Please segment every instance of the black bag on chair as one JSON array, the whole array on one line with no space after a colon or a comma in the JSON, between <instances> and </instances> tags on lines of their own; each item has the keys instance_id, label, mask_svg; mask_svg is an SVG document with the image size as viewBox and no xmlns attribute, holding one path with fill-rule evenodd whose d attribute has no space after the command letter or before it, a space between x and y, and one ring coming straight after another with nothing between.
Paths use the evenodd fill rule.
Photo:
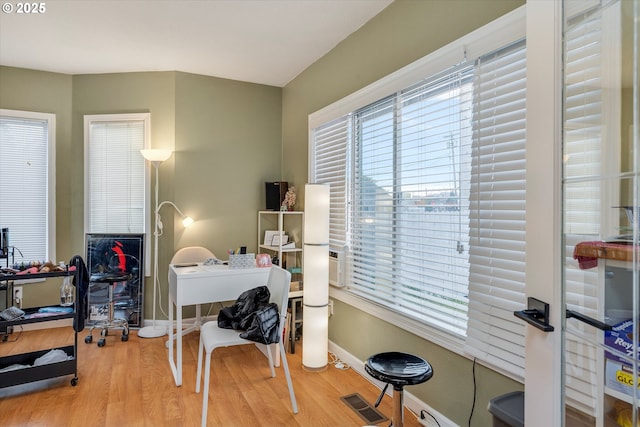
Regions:
<instances>
[{"instance_id":1,"label":"black bag on chair","mask_svg":"<svg viewBox=\"0 0 640 427\"><path fill-rule=\"evenodd\" d=\"M268 303L270 298L270 294L269 289L265 286L260 286L243 292L233 304L220 310L217 321L220 328L231 329L236 329L247 330L253 319L252 315L261 307Z\"/></svg>"},{"instance_id":2,"label":"black bag on chair","mask_svg":"<svg viewBox=\"0 0 640 427\"><path fill-rule=\"evenodd\" d=\"M279 323L279 310L276 303L271 303L254 312L252 316L252 322L245 332L240 334L241 338L265 344L279 343L278 329Z\"/></svg>"}]
</instances>

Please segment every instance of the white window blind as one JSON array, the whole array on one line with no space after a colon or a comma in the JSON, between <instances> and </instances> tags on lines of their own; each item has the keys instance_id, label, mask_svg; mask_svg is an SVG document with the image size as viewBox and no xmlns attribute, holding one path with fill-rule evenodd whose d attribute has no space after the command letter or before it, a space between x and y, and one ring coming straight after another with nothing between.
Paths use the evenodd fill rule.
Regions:
<instances>
[{"instance_id":1,"label":"white window blind","mask_svg":"<svg viewBox=\"0 0 640 427\"><path fill-rule=\"evenodd\" d=\"M472 147L475 126L482 126L486 138L495 131L501 139L509 126L519 144L523 140L524 120L497 110L515 108L516 117L521 111L516 99L496 100L494 111L497 123L489 115L483 120L475 120L474 109L481 104L473 99L482 92L474 90L476 66L497 61L495 54L475 64L475 59L491 52L496 52L524 37L524 7L514 13L484 27L310 116L310 181L328 183L332 185L332 245L346 244L344 288L334 295L375 316L392 320L399 326L462 354L474 344L465 341L469 328L486 327L478 323L467 326L467 310L470 299L469 288L470 203L480 200L471 185ZM476 203L475 209L487 209L501 217L503 226L510 221L503 214L524 219L524 204L496 199L487 204ZM483 229L477 232L479 238L509 239L509 227L498 229L496 236ZM491 283L496 293L516 293L511 282L501 280ZM504 67L507 93L511 88L507 81L514 67L522 67L522 75L526 72L524 61L512 65L508 60ZM497 145L494 159L496 168L502 168L505 159L499 152L510 144ZM522 353L521 334L514 333L505 338L516 337L510 351ZM493 224L483 220L474 225L485 227ZM515 163L523 170L512 173L524 175L524 163ZM487 187L478 184L475 191L489 191ZM523 268L516 256L513 269ZM482 164L482 171L487 173L492 166ZM501 197L512 193L502 188ZM483 109L491 100L483 99ZM477 351L485 358L488 351ZM484 297L480 291L474 297Z\"/></svg>"},{"instance_id":2,"label":"white window blind","mask_svg":"<svg viewBox=\"0 0 640 427\"><path fill-rule=\"evenodd\" d=\"M513 311L523 308L525 297L525 161L526 139L525 130L526 108L526 49L524 41L477 60L474 87L474 126L471 183L470 229L469 312L466 349L469 353L492 365L524 378L524 324L513 316Z\"/></svg>"},{"instance_id":3,"label":"white window blind","mask_svg":"<svg viewBox=\"0 0 640 427\"><path fill-rule=\"evenodd\" d=\"M87 219L86 223L87 233L145 233L145 161L139 151L148 145L149 117L147 113L137 115L85 116L86 141L85 198Z\"/></svg>"},{"instance_id":4,"label":"white window blind","mask_svg":"<svg viewBox=\"0 0 640 427\"><path fill-rule=\"evenodd\" d=\"M609 36L603 31L604 19L613 18L614 33L618 28L618 19L610 14L617 14L610 1L608 9L599 4L572 2L573 8L565 13L572 13L565 20L564 130L563 141L564 173L563 177L564 185L563 229L565 255L564 272L565 300L567 307L593 318L601 318L600 310L598 269L581 270L573 257L573 250L580 241L600 240L614 234L606 218L612 207L618 205L619 187L603 188L607 181L600 178L608 167L605 162L614 155L613 150L602 150L603 143L608 139L606 132L620 132L611 128L616 122L605 117L608 111L616 111L613 105L607 107L607 97L603 90L605 69L615 65L608 56L614 45L605 40ZM574 320L568 320L565 337L565 399L567 404L587 414L596 416L598 385L598 354L600 350L593 343L602 342L602 333L595 328ZM619 75L619 69L613 73Z\"/></svg>"},{"instance_id":5,"label":"white window blind","mask_svg":"<svg viewBox=\"0 0 640 427\"><path fill-rule=\"evenodd\" d=\"M347 178L349 167L348 145L350 130L350 116L343 116L319 127L313 131L312 138L315 142L314 150L312 154L312 167L316 170L314 183L329 184L330 188L330 222L329 226L330 238L330 246L332 250L343 251L347 241L346 235L347 231Z\"/></svg>"},{"instance_id":6,"label":"white window blind","mask_svg":"<svg viewBox=\"0 0 640 427\"><path fill-rule=\"evenodd\" d=\"M470 166L472 66L459 66L355 112L355 158L351 222L351 252L352 280L348 285L350 291L383 304L395 311L457 334L463 334L466 323L467 290L466 281L468 266L466 250L468 238L468 181Z\"/></svg>"},{"instance_id":7,"label":"white window blind","mask_svg":"<svg viewBox=\"0 0 640 427\"><path fill-rule=\"evenodd\" d=\"M10 238L9 245L14 247L15 262L38 260L43 261L55 259L54 247L55 201L51 195L55 195L54 167L55 163L55 116L51 114L35 113L7 110L0 110L0 228L9 228Z\"/></svg>"}]
</instances>

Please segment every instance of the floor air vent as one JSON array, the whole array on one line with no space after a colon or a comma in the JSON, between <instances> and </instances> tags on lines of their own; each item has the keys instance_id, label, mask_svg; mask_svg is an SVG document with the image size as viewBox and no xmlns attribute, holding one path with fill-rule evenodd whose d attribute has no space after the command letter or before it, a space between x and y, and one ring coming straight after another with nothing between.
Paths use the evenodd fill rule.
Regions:
<instances>
[{"instance_id":1,"label":"floor air vent","mask_svg":"<svg viewBox=\"0 0 640 427\"><path fill-rule=\"evenodd\" d=\"M368 424L377 424L389 419L363 399L357 392L346 396L341 397L341 400L354 411Z\"/></svg>"}]
</instances>

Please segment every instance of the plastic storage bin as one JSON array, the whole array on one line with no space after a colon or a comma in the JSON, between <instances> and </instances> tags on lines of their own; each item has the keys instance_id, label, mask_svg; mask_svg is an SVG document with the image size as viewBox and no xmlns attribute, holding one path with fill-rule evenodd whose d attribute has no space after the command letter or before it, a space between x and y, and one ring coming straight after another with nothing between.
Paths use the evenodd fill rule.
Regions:
<instances>
[{"instance_id":1,"label":"plastic storage bin","mask_svg":"<svg viewBox=\"0 0 640 427\"><path fill-rule=\"evenodd\" d=\"M489 401L488 410L493 416L493 427L524 427L524 392L520 391L512 392L497 397Z\"/></svg>"}]
</instances>

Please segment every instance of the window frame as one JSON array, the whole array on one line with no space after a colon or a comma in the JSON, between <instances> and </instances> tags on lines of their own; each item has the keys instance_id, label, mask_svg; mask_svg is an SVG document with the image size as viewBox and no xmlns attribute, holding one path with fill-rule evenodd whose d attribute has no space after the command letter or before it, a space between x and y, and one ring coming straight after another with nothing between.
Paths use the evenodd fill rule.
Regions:
<instances>
[{"instance_id":1,"label":"window frame","mask_svg":"<svg viewBox=\"0 0 640 427\"><path fill-rule=\"evenodd\" d=\"M0 116L12 117L35 120L43 120L47 122L48 141L47 166L47 197L46 201L47 209L47 218L46 222L47 232L47 241L45 245L45 260L56 260L56 161L56 115L52 113L37 112L20 110L0 109Z\"/></svg>"},{"instance_id":2,"label":"window frame","mask_svg":"<svg viewBox=\"0 0 640 427\"><path fill-rule=\"evenodd\" d=\"M313 140L314 130L320 126L354 111L410 86L428 76L433 75L464 61L467 57L476 58L523 38L526 34L525 17L526 6L522 6L403 68L324 108L309 115L309 177L309 182L313 182L316 174ZM342 288L331 286L329 295L371 315L384 320L463 356L469 356L465 349L465 338L409 318L372 302L354 295ZM512 374L505 372L508 376L515 378Z\"/></svg>"}]
</instances>

